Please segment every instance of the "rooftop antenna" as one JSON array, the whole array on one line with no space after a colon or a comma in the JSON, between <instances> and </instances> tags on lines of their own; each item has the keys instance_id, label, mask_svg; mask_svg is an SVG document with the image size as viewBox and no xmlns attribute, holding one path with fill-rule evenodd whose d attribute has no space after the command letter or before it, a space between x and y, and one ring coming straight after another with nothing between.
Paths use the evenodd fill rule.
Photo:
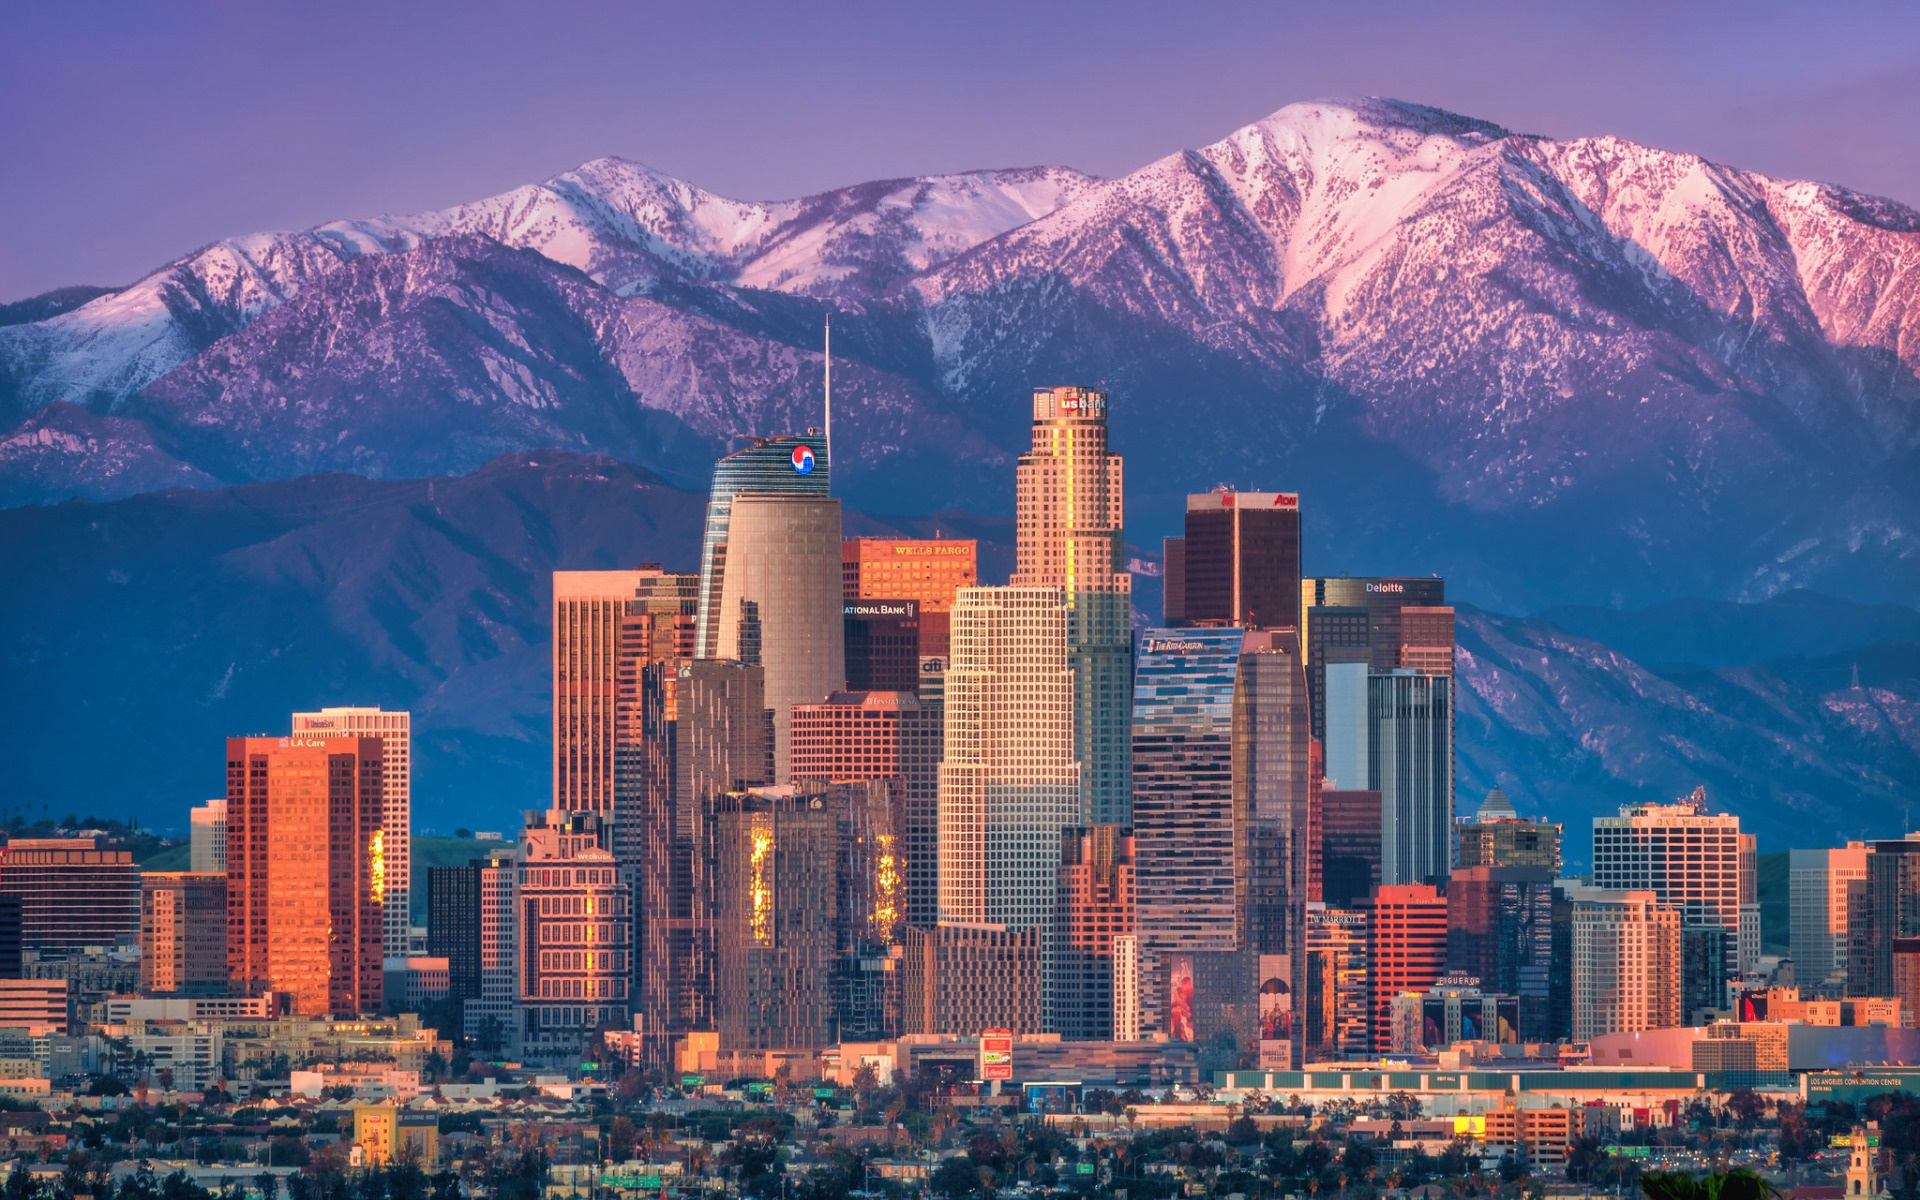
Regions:
<instances>
[{"instance_id":1,"label":"rooftop antenna","mask_svg":"<svg viewBox=\"0 0 1920 1200\"><path fill-rule=\"evenodd\" d=\"M828 477L830 482L833 459L831 444L831 314L830 309L825 316L824 351L825 436Z\"/></svg>"}]
</instances>

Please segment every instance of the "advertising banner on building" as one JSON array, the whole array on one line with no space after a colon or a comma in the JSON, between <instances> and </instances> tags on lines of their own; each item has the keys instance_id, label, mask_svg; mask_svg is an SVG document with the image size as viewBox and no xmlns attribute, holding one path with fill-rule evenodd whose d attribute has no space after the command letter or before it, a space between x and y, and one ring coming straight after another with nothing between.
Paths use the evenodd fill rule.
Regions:
<instances>
[{"instance_id":1,"label":"advertising banner on building","mask_svg":"<svg viewBox=\"0 0 1920 1200\"><path fill-rule=\"evenodd\" d=\"M1451 1043L1448 1035L1447 1002L1445 998L1429 996L1421 999L1422 1024L1419 1044L1426 1049L1444 1048Z\"/></svg>"},{"instance_id":2,"label":"advertising banner on building","mask_svg":"<svg viewBox=\"0 0 1920 1200\"><path fill-rule=\"evenodd\" d=\"M1292 1053L1295 1014L1290 972L1290 957L1285 955L1262 955L1259 959L1259 1018L1260 1030L1259 1065L1262 1070L1289 1070L1293 1068Z\"/></svg>"},{"instance_id":3,"label":"advertising banner on building","mask_svg":"<svg viewBox=\"0 0 1920 1200\"><path fill-rule=\"evenodd\" d=\"M1168 955L1168 1001L1167 1005L1169 1038L1174 1041L1191 1042L1195 1040L1194 1025L1194 999L1193 958L1189 953Z\"/></svg>"},{"instance_id":4,"label":"advertising banner on building","mask_svg":"<svg viewBox=\"0 0 1920 1200\"><path fill-rule=\"evenodd\" d=\"M1011 1080L1013 1075L1012 1055L1013 1037L1011 1031L1004 1029L983 1030L980 1040L980 1078L984 1080Z\"/></svg>"},{"instance_id":5,"label":"advertising banner on building","mask_svg":"<svg viewBox=\"0 0 1920 1200\"><path fill-rule=\"evenodd\" d=\"M1498 1017L1498 1030L1497 1041L1503 1044L1518 1044L1520 1040L1519 1026L1520 1022L1519 1009L1520 1002L1518 996L1502 996L1497 999Z\"/></svg>"}]
</instances>

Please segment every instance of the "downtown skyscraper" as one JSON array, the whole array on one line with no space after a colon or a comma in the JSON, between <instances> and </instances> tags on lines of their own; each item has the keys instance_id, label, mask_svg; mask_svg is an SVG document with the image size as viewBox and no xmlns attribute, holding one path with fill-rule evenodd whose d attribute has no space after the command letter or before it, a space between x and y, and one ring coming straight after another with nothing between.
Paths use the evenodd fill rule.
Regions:
<instances>
[{"instance_id":1,"label":"downtown skyscraper","mask_svg":"<svg viewBox=\"0 0 1920 1200\"><path fill-rule=\"evenodd\" d=\"M266 990L290 993L294 1014L351 1016L381 1008L385 898L390 873L404 868L386 858L383 835L384 741L374 736L333 737L231 738L227 741L228 884L227 961L233 988L247 995Z\"/></svg>"},{"instance_id":2,"label":"downtown skyscraper","mask_svg":"<svg viewBox=\"0 0 1920 1200\"><path fill-rule=\"evenodd\" d=\"M1132 686L1131 577L1125 568L1121 458L1107 450L1107 394L1099 390L1071 386L1036 389L1033 396L1032 447L1018 462L1016 568L1010 583L1019 588L1051 587L1063 590L1068 620L1068 654L1072 672L1073 757L1080 765L1082 785L1079 820L1064 824L1128 825L1131 817L1131 738Z\"/></svg>"},{"instance_id":3,"label":"downtown skyscraper","mask_svg":"<svg viewBox=\"0 0 1920 1200\"><path fill-rule=\"evenodd\" d=\"M699 657L729 659L765 668L765 705L773 712L774 781L791 780L790 712L795 705L818 703L846 685L840 503L828 494L829 472L825 438L810 434L760 440L717 463L711 487L702 562L696 652Z\"/></svg>"},{"instance_id":4,"label":"downtown skyscraper","mask_svg":"<svg viewBox=\"0 0 1920 1200\"><path fill-rule=\"evenodd\" d=\"M960 589L951 627L952 655L946 678L944 757L938 772L938 916L942 921L1050 930L1053 922L1061 830L1075 824L1082 792L1079 764L1074 760L1074 682L1068 660L1068 616L1060 588L1010 586Z\"/></svg>"},{"instance_id":5,"label":"downtown skyscraper","mask_svg":"<svg viewBox=\"0 0 1920 1200\"><path fill-rule=\"evenodd\" d=\"M1142 637L1132 717L1137 938L1142 1023L1184 1041L1230 1030L1245 1044L1261 1043L1262 1060L1284 1069L1298 1063L1300 1047L1287 1022L1266 1020L1257 995L1271 980L1277 995L1302 996L1306 982L1306 926L1310 858L1317 848L1311 817L1313 799L1303 664L1292 630L1253 631L1229 627L1148 630Z\"/></svg>"},{"instance_id":6,"label":"downtown skyscraper","mask_svg":"<svg viewBox=\"0 0 1920 1200\"><path fill-rule=\"evenodd\" d=\"M328 707L315 712L292 713L292 732L296 737L325 738L379 737L383 744L382 852L386 861L395 864L411 864L411 745L409 713L382 710L378 707ZM402 865L385 879L384 954L390 957L406 955L412 922L410 868Z\"/></svg>"},{"instance_id":7,"label":"downtown skyscraper","mask_svg":"<svg viewBox=\"0 0 1920 1200\"><path fill-rule=\"evenodd\" d=\"M1301 520L1299 497L1296 493L1238 493L1224 486L1207 493L1188 495L1183 537L1165 539L1165 616L1168 625L1230 625L1258 629L1299 627Z\"/></svg>"}]
</instances>

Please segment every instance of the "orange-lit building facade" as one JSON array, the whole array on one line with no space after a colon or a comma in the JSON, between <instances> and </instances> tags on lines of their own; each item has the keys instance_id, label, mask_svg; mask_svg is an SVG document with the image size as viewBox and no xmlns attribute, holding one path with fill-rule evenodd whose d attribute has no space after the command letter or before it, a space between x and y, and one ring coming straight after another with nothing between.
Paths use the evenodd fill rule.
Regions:
<instances>
[{"instance_id":1,"label":"orange-lit building facade","mask_svg":"<svg viewBox=\"0 0 1920 1200\"><path fill-rule=\"evenodd\" d=\"M1455 609L1450 606L1409 606L1400 608L1398 660L1400 667L1430 674L1452 675L1454 670L1455 632Z\"/></svg>"},{"instance_id":2,"label":"orange-lit building facade","mask_svg":"<svg viewBox=\"0 0 1920 1200\"><path fill-rule=\"evenodd\" d=\"M849 603L864 600L912 600L918 602L921 655L945 658L948 651L949 618L958 589L978 584L977 542L971 539L895 539L860 537L842 541L843 598Z\"/></svg>"},{"instance_id":3,"label":"orange-lit building facade","mask_svg":"<svg viewBox=\"0 0 1920 1200\"><path fill-rule=\"evenodd\" d=\"M938 771L942 753L941 709L921 703L911 692L835 692L825 703L797 706L792 710L793 778L835 784L888 780L901 807L907 871L905 922L925 927L937 921L938 883Z\"/></svg>"},{"instance_id":4,"label":"orange-lit building facade","mask_svg":"<svg viewBox=\"0 0 1920 1200\"><path fill-rule=\"evenodd\" d=\"M1448 944L1448 901L1435 886L1425 884L1381 885L1366 908L1369 913L1370 1006L1375 1050L1384 1050L1392 1044L1391 1009L1393 998L1404 992L1427 992L1445 972Z\"/></svg>"},{"instance_id":5,"label":"orange-lit building facade","mask_svg":"<svg viewBox=\"0 0 1920 1200\"><path fill-rule=\"evenodd\" d=\"M1106 1041L1114 1039L1114 939L1137 934L1132 830L1113 826L1073 827L1062 831L1054 946L1054 1024L1064 1039Z\"/></svg>"},{"instance_id":6,"label":"orange-lit building facade","mask_svg":"<svg viewBox=\"0 0 1920 1200\"><path fill-rule=\"evenodd\" d=\"M557 571L552 574L553 808L565 811L587 811L611 818L615 805L615 730L622 652L630 636L625 627L630 601L649 576L658 577L659 571Z\"/></svg>"},{"instance_id":7,"label":"orange-lit building facade","mask_svg":"<svg viewBox=\"0 0 1920 1200\"><path fill-rule=\"evenodd\" d=\"M407 870L407 864L390 861L384 839L384 743L380 737L295 737L228 738L228 789L227 962L232 987L250 994L265 990L289 993L295 1014L350 1016L381 1011L385 884L390 872Z\"/></svg>"},{"instance_id":8,"label":"orange-lit building facade","mask_svg":"<svg viewBox=\"0 0 1920 1200\"><path fill-rule=\"evenodd\" d=\"M1131 811L1133 682L1134 676L1131 583L1124 546L1122 460L1108 451L1107 394L1097 389L1063 386L1034 389L1031 449L1019 458L1016 470L1016 563L1010 586L1062 588L1068 612L1068 659L1072 676L1074 739L1071 757L1081 765L1081 824L1125 824Z\"/></svg>"}]
</instances>

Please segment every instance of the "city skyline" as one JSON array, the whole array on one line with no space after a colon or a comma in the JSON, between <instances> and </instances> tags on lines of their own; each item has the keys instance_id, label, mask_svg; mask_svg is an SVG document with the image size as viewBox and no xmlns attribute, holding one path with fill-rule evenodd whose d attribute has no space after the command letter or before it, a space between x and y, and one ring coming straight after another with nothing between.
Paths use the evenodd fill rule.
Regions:
<instances>
[{"instance_id":1,"label":"city skyline","mask_svg":"<svg viewBox=\"0 0 1920 1200\"><path fill-rule=\"evenodd\" d=\"M1892 2L1539 6L1267 3L784 8L759 0L709 6L240 9L192 0L177 8L23 9L0 42L1 152L26 185L0 193L0 558L0 1037L0 1167L9 1200L1292 1200L1766 1193L1784 1200L1887 1200L1920 1191L1920 831L1907 831L1920 762L1920 152L1920 18Z\"/></svg>"}]
</instances>

